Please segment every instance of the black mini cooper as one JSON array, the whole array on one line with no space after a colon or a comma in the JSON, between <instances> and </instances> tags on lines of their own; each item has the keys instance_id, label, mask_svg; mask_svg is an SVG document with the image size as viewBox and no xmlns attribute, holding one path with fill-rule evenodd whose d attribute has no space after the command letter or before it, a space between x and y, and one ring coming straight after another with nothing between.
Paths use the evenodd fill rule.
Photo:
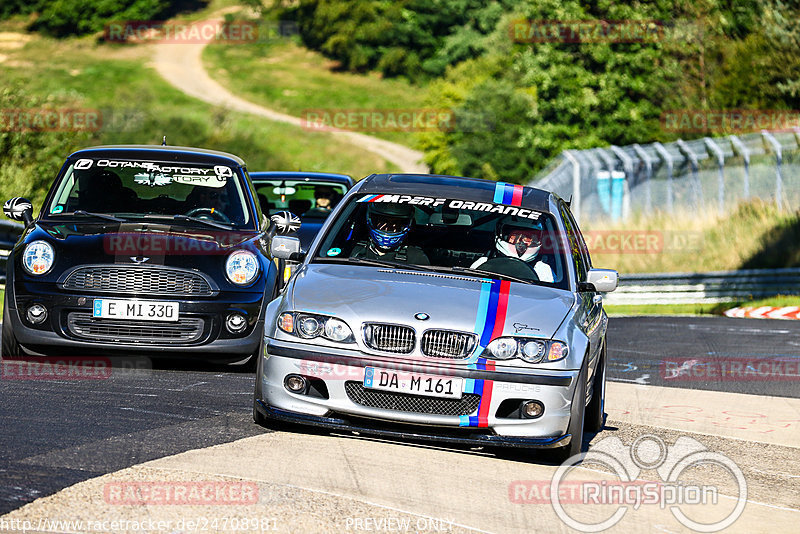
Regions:
<instances>
[{"instance_id":1,"label":"black mini cooper","mask_svg":"<svg viewBox=\"0 0 800 534\"><path fill-rule=\"evenodd\" d=\"M265 303L276 295L280 284L275 257L287 258L300 247L297 239L273 235L278 229L284 234L296 230L295 220L269 219L262 215L243 161L231 154L194 148L158 146L109 146L84 149L69 155L49 192L37 219L33 220L31 202L21 198L10 199L3 207L7 217L25 222L25 231L9 255L2 327L2 356L6 359L30 354L114 354L134 352L162 356L197 356L210 361L244 363L261 348Z\"/></svg>"}]
</instances>

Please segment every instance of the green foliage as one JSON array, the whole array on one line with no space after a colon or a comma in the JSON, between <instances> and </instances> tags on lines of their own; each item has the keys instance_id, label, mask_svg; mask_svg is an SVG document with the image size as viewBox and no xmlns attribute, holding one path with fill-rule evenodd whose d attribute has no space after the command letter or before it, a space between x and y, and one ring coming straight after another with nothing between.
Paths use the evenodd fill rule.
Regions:
<instances>
[{"instance_id":1,"label":"green foliage","mask_svg":"<svg viewBox=\"0 0 800 534\"><path fill-rule=\"evenodd\" d=\"M417 79L443 74L447 66L477 56L486 51L480 39L491 32L506 9L515 3L510 0L489 3L479 0L301 0L294 6L277 8L278 17L297 20L305 44L339 61L344 69L356 71L379 70L388 76L404 76Z\"/></svg>"},{"instance_id":2,"label":"green foliage","mask_svg":"<svg viewBox=\"0 0 800 534\"><path fill-rule=\"evenodd\" d=\"M15 129L8 131L0 130L0 203L14 196L23 196L33 201L35 206L40 206L49 187L70 149L76 145L87 144L89 137L87 133L63 132L53 132ZM41 98L26 91L17 83L3 88L0 94L0 108L4 110L54 108L52 99Z\"/></svg>"},{"instance_id":3,"label":"green foliage","mask_svg":"<svg viewBox=\"0 0 800 534\"><path fill-rule=\"evenodd\" d=\"M659 121L663 110L740 108L793 109L800 107L800 9L790 0L758 0L742 3L714 0L641 0L635 3L583 2L572 0L505 0L494 2L475 0L300 0L290 7L277 8L278 16L296 19L305 44L339 61L342 69L357 71L377 69L385 76L404 76L428 87L429 105L457 110L460 115L493 117L494 129L444 128L440 131L420 134L419 142L433 171L503 179L523 183L563 149L674 140L679 134L663 130ZM644 43L582 42L517 42L511 32L515 20L548 21L662 21L660 38Z\"/></svg>"},{"instance_id":4,"label":"green foliage","mask_svg":"<svg viewBox=\"0 0 800 534\"><path fill-rule=\"evenodd\" d=\"M19 13L26 14L35 12L39 14L30 28L52 36L63 37L69 35L79 35L101 31L107 23L113 21L150 20L168 16L175 6L168 0L4 0L0 5L0 19Z\"/></svg>"}]
</instances>

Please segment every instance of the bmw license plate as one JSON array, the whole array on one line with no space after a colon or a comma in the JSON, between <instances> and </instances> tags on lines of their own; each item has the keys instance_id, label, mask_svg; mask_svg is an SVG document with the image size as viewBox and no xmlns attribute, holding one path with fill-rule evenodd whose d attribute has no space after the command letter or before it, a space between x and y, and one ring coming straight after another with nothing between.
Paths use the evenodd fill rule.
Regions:
<instances>
[{"instance_id":1,"label":"bmw license plate","mask_svg":"<svg viewBox=\"0 0 800 534\"><path fill-rule=\"evenodd\" d=\"M457 377L445 377L408 372L366 367L364 381L364 388L383 390L423 396L429 396L458 399L462 398L463 378Z\"/></svg>"},{"instance_id":2,"label":"bmw license plate","mask_svg":"<svg viewBox=\"0 0 800 534\"><path fill-rule=\"evenodd\" d=\"M168 302L136 300L95 299L93 303L93 318L100 318L140 320L161 321L177 321L179 318L179 303L175 302Z\"/></svg>"}]
</instances>

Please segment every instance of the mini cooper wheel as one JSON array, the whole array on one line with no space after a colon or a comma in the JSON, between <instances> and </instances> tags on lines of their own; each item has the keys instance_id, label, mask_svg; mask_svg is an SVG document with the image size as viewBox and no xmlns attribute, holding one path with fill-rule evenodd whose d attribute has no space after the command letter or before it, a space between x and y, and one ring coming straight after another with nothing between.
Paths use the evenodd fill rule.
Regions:
<instances>
[{"instance_id":1,"label":"mini cooper wheel","mask_svg":"<svg viewBox=\"0 0 800 534\"><path fill-rule=\"evenodd\" d=\"M8 302L8 293L6 293L4 305L2 328L2 349L1 353L2 359L6 359L24 356L23 351L14 334L11 324Z\"/></svg>"}]
</instances>

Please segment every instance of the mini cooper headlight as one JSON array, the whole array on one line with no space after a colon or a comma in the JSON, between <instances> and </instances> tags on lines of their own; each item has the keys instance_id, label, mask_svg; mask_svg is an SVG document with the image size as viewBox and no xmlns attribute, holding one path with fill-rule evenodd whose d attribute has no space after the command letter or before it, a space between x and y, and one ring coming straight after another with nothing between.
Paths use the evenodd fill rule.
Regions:
<instances>
[{"instance_id":1,"label":"mini cooper headlight","mask_svg":"<svg viewBox=\"0 0 800 534\"><path fill-rule=\"evenodd\" d=\"M54 262L54 249L47 241L38 240L30 243L25 247L22 260L23 266L28 273L35 275L42 275L46 273L51 269Z\"/></svg>"},{"instance_id":2,"label":"mini cooper headlight","mask_svg":"<svg viewBox=\"0 0 800 534\"><path fill-rule=\"evenodd\" d=\"M564 359L568 354L568 347L565 343L558 341L550 341L527 338L501 337L491 341L483 352L482 357L497 360L507 360L515 358L519 358L528 363L545 363Z\"/></svg>"},{"instance_id":3,"label":"mini cooper headlight","mask_svg":"<svg viewBox=\"0 0 800 534\"><path fill-rule=\"evenodd\" d=\"M252 282L258 274L259 270L259 263L257 257L252 252L244 250L234 251L228 258L225 267L227 278L236 285L246 285Z\"/></svg>"},{"instance_id":4,"label":"mini cooper headlight","mask_svg":"<svg viewBox=\"0 0 800 534\"><path fill-rule=\"evenodd\" d=\"M297 312L284 312L277 318L277 325L280 330L289 334L306 339L312 339L318 337L322 337L333 341L350 343L354 342L352 331L348 325L343 321L337 318Z\"/></svg>"}]
</instances>

